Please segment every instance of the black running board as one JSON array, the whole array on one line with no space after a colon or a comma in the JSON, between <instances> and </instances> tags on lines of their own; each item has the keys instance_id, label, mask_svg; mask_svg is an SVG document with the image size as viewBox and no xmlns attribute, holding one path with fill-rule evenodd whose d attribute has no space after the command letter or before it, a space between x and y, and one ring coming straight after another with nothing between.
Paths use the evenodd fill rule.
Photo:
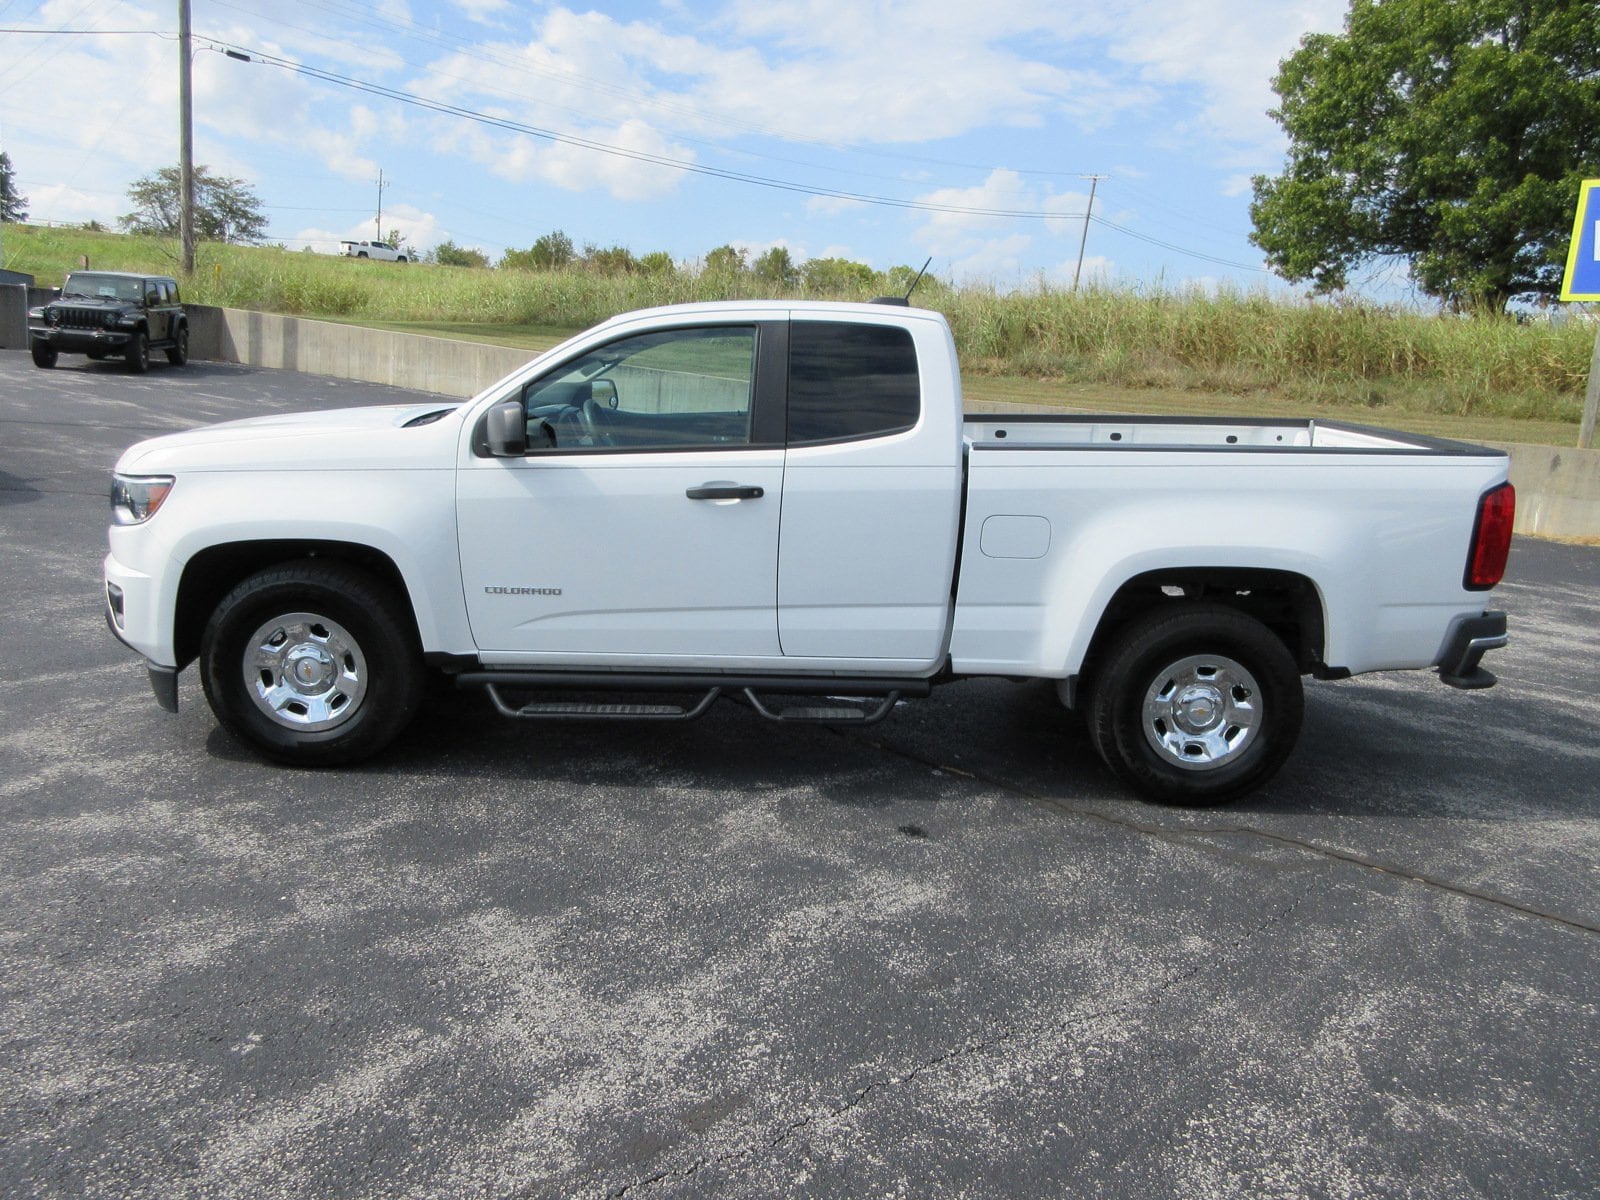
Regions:
<instances>
[{"instance_id":1,"label":"black running board","mask_svg":"<svg viewBox=\"0 0 1600 1200\"><path fill-rule=\"evenodd\" d=\"M803 705L772 709L765 705L752 688L744 688L743 695L755 711L768 720L793 723L840 724L871 725L883 720L901 699L900 691L892 691L881 697L875 707L865 707L868 697L839 697L847 701L844 705ZM859 701L864 707L855 707L849 702Z\"/></svg>"},{"instance_id":2,"label":"black running board","mask_svg":"<svg viewBox=\"0 0 1600 1200\"><path fill-rule=\"evenodd\" d=\"M458 688L482 687L502 716L524 719L567 720L692 720L704 715L718 699L742 699L764 719L786 723L870 725L887 718L904 696L924 697L931 692L932 680L852 677L740 676L641 673L629 674L555 671L479 670L456 675ZM519 703L506 699L505 691L525 693L578 692L619 697L618 701L538 698ZM621 699L639 693L679 693L685 697L645 701ZM819 703L779 704L773 697L816 697Z\"/></svg>"},{"instance_id":3,"label":"black running board","mask_svg":"<svg viewBox=\"0 0 1600 1200\"><path fill-rule=\"evenodd\" d=\"M669 704L579 703L537 701L514 707L504 699L495 683L485 683L483 687L501 715L514 718L555 720L566 719L654 720L693 720L703 715L720 696L721 689L711 688L692 706Z\"/></svg>"}]
</instances>

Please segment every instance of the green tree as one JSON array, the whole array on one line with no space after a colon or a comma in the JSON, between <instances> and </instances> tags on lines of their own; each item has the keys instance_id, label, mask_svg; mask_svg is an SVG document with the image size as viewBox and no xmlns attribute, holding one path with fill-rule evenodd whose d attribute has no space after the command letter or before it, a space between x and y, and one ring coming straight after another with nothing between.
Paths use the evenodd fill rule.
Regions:
<instances>
[{"instance_id":1,"label":"green tree","mask_svg":"<svg viewBox=\"0 0 1600 1200\"><path fill-rule=\"evenodd\" d=\"M630 274L638 270L638 262L627 248L619 246L603 248L586 243L583 254L583 265L592 272L605 275L615 275Z\"/></svg>"},{"instance_id":2,"label":"green tree","mask_svg":"<svg viewBox=\"0 0 1600 1200\"><path fill-rule=\"evenodd\" d=\"M750 267L754 274L763 281L778 287L790 287L799 280L799 272L787 248L782 246L774 246L756 258Z\"/></svg>"},{"instance_id":3,"label":"green tree","mask_svg":"<svg viewBox=\"0 0 1600 1200\"><path fill-rule=\"evenodd\" d=\"M877 273L868 265L840 258L810 259L801 267L801 276L807 290L814 293L838 295L849 295L872 289L877 280Z\"/></svg>"},{"instance_id":4,"label":"green tree","mask_svg":"<svg viewBox=\"0 0 1600 1200\"><path fill-rule=\"evenodd\" d=\"M436 245L428 256L428 260L438 265L471 268L485 268L490 265L487 256L475 248L458 246L450 239Z\"/></svg>"},{"instance_id":5,"label":"green tree","mask_svg":"<svg viewBox=\"0 0 1600 1200\"><path fill-rule=\"evenodd\" d=\"M570 237L561 230L555 230L537 239L530 250L533 265L540 269L557 269L569 266L576 260L575 247Z\"/></svg>"},{"instance_id":6,"label":"green tree","mask_svg":"<svg viewBox=\"0 0 1600 1200\"><path fill-rule=\"evenodd\" d=\"M705 258L705 273L730 276L740 274L745 269L745 251L729 245L722 245L708 252Z\"/></svg>"},{"instance_id":7,"label":"green tree","mask_svg":"<svg viewBox=\"0 0 1600 1200\"><path fill-rule=\"evenodd\" d=\"M251 244L261 240L268 224L253 188L245 180L214 175L206 166L194 167L194 215L196 238L209 241ZM167 167L135 181L127 192L135 210L120 217L120 223L127 232L168 237L179 237L181 179L179 167Z\"/></svg>"},{"instance_id":8,"label":"green tree","mask_svg":"<svg viewBox=\"0 0 1600 1200\"><path fill-rule=\"evenodd\" d=\"M638 259L638 269L649 276L672 276L675 272L675 264L669 252L662 251L656 251L645 254Z\"/></svg>"},{"instance_id":9,"label":"green tree","mask_svg":"<svg viewBox=\"0 0 1600 1200\"><path fill-rule=\"evenodd\" d=\"M13 167L7 153L0 151L0 223L14 223L27 221L27 199L17 191Z\"/></svg>"},{"instance_id":10,"label":"green tree","mask_svg":"<svg viewBox=\"0 0 1600 1200\"><path fill-rule=\"evenodd\" d=\"M532 248L524 249L507 248L502 254L495 266L499 269L507 269L527 271L538 269L538 264L535 260Z\"/></svg>"},{"instance_id":11,"label":"green tree","mask_svg":"<svg viewBox=\"0 0 1600 1200\"><path fill-rule=\"evenodd\" d=\"M1580 179L1600 172L1600 9L1594 0L1353 0L1342 34L1309 34L1273 81L1282 103L1272 113L1291 141L1284 173L1254 179L1253 240L1283 277L1329 292L1346 286L1351 269L1376 257L1401 257L1425 292L1474 311L1501 312L1514 295L1557 293Z\"/></svg>"}]
</instances>

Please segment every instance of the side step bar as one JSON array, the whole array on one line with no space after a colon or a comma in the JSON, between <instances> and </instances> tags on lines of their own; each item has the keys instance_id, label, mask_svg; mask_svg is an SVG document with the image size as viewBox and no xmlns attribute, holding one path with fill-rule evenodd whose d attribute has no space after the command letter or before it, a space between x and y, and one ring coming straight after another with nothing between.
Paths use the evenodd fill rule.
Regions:
<instances>
[{"instance_id":1,"label":"side step bar","mask_svg":"<svg viewBox=\"0 0 1600 1200\"><path fill-rule=\"evenodd\" d=\"M670 704L584 703L532 702L515 708L504 700L495 683L485 683L483 687L500 713L507 717L530 719L695 720L703 715L722 693L720 688L712 688L692 707Z\"/></svg>"},{"instance_id":2,"label":"side step bar","mask_svg":"<svg viewBox=\"0 0 1600 1200\"><path fill-rule=\"evenodd\" d=\"M490 670L465 672L455 677L458 688L482 687L502 716L529 719L691 720L703 716L718 699L741 699L767 720L791 723L870 725L889 716L903 696L927 696L932 690L932 680L919 679L583 673L559 671ZM555 700L539 699L519 704L505 698L504 690L538 693L570 691L616 695L669 692L699 697L678 702L675 697L658 702L596 702L592 699ZM833 702L777 706L774 697L816 696Z\"/></svg>"},{"instance_id":3,"label":"side step bar","mask_svg":"<svg viewBox=\"0 0 1600 1200\"><path fill-rule=\"evenodd\" d=\"M869 709L846 706L794 706L774 711L762 703L754 689L744 688L742 692L752 708L764 718L780 722L838 724L874 724L884 719L901 699L900 691L892 691L883 696L877 706Z\"/></svg>"}]
</instances>

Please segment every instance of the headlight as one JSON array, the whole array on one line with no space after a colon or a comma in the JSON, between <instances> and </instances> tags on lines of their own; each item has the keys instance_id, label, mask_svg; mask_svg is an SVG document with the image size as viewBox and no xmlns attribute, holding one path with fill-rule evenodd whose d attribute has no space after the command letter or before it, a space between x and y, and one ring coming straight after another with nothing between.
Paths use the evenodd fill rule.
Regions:
<instances>
[{"instance_id":1,"label":"headlight","mask_svg":"<svg viewBox=\"0 0 1600 1200\"><path fill-rule=\"evenodd\" d=\"M139 524L147 520L157 512L173 488L175 481L173 476L134 476L114 474L110 497L113 522L119 525Z\"/></svg>"},{"instance_id":2,"label":"headlight","mask_svg":"<svg viewBox=\"0 0 1600 1200\"><path fill-rule=\"evenodd\" d=\"M121 313L114 311L110 311L105 314L103 320L104 327L108 328L114 328L121 323L122 317Z\"/></svg>"}]
</instances>

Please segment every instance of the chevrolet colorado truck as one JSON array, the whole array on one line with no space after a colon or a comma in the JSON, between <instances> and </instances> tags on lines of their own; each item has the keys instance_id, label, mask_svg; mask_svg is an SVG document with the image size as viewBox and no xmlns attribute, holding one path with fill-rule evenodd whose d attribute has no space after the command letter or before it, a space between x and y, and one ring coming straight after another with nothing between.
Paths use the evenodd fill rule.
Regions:
<instances>
[{"instance_id":1,"label":"chevrolet colorado truck","mask_svg":"<svg viewBox=\"0 0 1600 1200\"><path fill-rule=\"evenodd\" d=\"M354 258L404 263L408 261L408 255L402 250L387 243L366 241L347 241L341 242L343 256Z\"/></svg>"},{"instance_id":2,"label":"chevrolet colorado truck","mask_svg":"<svg viewBox=\"0 0 1600 1200\"><path fill-rule=\"evenodd\" d=\"M178 672L194 661L217 721L267 757L296 765L348 764L382 751L416 714L430 671L482 692L508 717L686 720L729 698L777 721L868 723L945 682L971 676L1050 679L1114 774L1150 799L1218 803L1265 783L1293 749L1303 716L1302 678L1434 667L1445 684L1471 690L1495 683L1479 659L1506 641L1506 615L1485 607L1507 558L1515 503L1504 452L1422 437L1317 421L964 414L954 341L941 315L901 304L734 302L669 307L621 315L556 347L468 401L262 417L155 438L130 447L115 466L103 596L112 632L144 657L158 702L176 712Z\"/></svg>"}]
</instances>

